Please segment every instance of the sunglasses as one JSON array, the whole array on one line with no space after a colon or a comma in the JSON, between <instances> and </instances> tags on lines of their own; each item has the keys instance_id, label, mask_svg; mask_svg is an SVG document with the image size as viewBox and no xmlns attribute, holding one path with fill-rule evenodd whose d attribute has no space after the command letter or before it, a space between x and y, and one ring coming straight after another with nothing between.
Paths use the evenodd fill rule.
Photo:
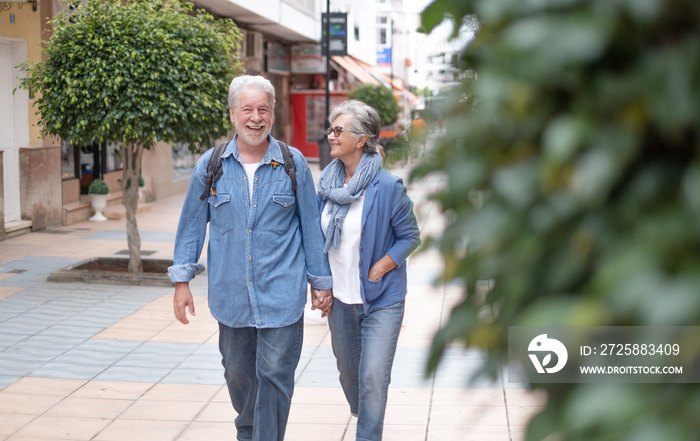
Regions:
<instances>
[{"instance_id":1,"label":"sunglasses","mask_svg":"<svg viewBox=\"0 0 700 441\"><path fill-rule=\"evenodd\" d=\"M340 134L344 131L350 132L362 135L362 133L355 131L354 131L340 126L337 126L333 127L329 127L327 130L327 135L328 133L329 137L332 132L336 138L340 136Z\"/></svg>"}]
</instances>

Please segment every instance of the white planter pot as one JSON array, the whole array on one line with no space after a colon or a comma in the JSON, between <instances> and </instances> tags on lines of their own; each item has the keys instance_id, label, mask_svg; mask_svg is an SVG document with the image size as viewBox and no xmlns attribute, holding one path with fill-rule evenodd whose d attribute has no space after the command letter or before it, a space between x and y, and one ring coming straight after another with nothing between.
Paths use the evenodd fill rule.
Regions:
<instances>
[{"instance_id":1,"label":"white planter pot","mask_svg":"<svg viewBox=\"0 0 700 441\"><path fill-rule=\"evenodd\" d=\"M91 195L91 203L92 207L95 212L93 216L88 219L91 221L96 221L100 222L108 220L102 213L107 204L107 199L110 195L95 195Z\"/></svg>"}]
</instances>

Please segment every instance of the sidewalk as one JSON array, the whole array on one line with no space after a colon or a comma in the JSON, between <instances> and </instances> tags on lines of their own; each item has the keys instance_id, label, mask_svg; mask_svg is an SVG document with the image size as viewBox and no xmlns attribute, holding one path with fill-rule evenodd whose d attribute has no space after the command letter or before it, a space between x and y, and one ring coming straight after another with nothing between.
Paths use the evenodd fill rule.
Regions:
<instances>
[{"instance_id":1,"label":"sidewalk","mask_svg":"<svg viewBox=\"0 0 700 441\"><path fill-rule=\"evenodd\" d=\"M191 283L198 313L186 327L175 321L172 311L172 288L45 282L48 273L87 258L123 254L127 248L124 220L110 220L102 223L88 222L26 234L0 242L0 440L25 441L71 440L136 441L235 440L234 413L226 391L217 343L217 326L206 305L206 277L198 277ZM522 441L525 423L543 404L541 397L501 380L469 385L466 380L482 358L480 351L454 346L447 352L437 374L426 378L423 372L432 336L462 294L461 286L433 286L433 281L440 271L441 259L436 249L412 256L408 261L409 285L405 320L394 365L384 432L385 441L440 441L445 440ZM306 319L302 358L296 373L296 384L286 441L353 441L355 426L339 384L327 325ZM150 210L137 215L143 250L156 258L172 258L175 233L184 195L153 202ZM444 183L438 175L408 185L423 235L438 234L445 228L438 207L426 197ZM407 177L409 168L395 168L392 172ZM318 179L318 164L310 164Z\"/></svg>"}]
</instances>

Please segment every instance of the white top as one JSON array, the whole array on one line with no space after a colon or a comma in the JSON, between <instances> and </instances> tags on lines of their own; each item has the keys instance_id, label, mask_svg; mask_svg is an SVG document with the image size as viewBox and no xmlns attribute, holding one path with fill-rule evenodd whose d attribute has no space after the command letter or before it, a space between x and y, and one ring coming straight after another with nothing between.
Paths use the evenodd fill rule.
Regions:
<instances>
[{"instance_id":1,"label":"white top","mask_svg":"<svg viewBox=\"0 0 700 441\"><path fill-rule=\"evenodd\" d=\"M246 173L249 186L249 196L252 203L253 190L254 184L254 176L256 171L260 164L261 163L255 163L249 164L245 163L247 164L243 164Z\"/></svg>"},{"instance_id":2,"label":"white top","mask_svg":"<svg viewBox=\"0 0 700 441\"><path fill-rule=\"evenodd\" d=\"M360 246L362 213L365 195L364 190L359 197L351 203L350 207L341 229L341 238L338 248L329 250L328 258L333 280L333 293L334 297L346 304L362 304L359 264L360 258L359 250ZM330 220L330 204L326 204L321 220L324 236Z\"/></svg>"}]
</instances>

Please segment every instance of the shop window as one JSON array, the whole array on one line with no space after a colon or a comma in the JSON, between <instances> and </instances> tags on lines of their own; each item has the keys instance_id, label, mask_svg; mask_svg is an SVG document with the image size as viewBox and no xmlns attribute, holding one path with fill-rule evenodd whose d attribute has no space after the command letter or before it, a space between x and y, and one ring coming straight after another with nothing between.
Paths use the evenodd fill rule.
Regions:
<instances>
[{"instance_id":1,"label":"shop window","mask_svg":"<svg viewBox=\"0 0 700 441\"><path fill-rule=\"evenodd\" d=\"M105 173L121 170L123 169L123 162L120 154L119 145L112 142L97 142L84 145L76 145L62 139L61 144L61 169L62 179L80 179L81 194L87 194L87 190L92 180L96 178L103 178Z\"/></svg>"},{"instance_id":2,"label":"shop window","mask_svg":"<svg viewBox=\"0 0 700 441\"><path fill-rule=\"evenodd\" d=\"M103 152L104 158L104 165L105 163L104 172L110 172L124 169L123 168L123 160L121 154L120 145L116 143L110 141L106 143L106 147Z\"/></svg>"},{"instance_id":3,"label":"shop window","mask_svg":"<svg viewBox=\"0 0 700 441\"><path fill-rule=\"evenodd\" d=\"M61 142L61 171L62 179L76 179L80 177L80 168L77 166L80 162L79 150L74 147L70 142L63 140Z\"/></svg>"}]
</instances>

